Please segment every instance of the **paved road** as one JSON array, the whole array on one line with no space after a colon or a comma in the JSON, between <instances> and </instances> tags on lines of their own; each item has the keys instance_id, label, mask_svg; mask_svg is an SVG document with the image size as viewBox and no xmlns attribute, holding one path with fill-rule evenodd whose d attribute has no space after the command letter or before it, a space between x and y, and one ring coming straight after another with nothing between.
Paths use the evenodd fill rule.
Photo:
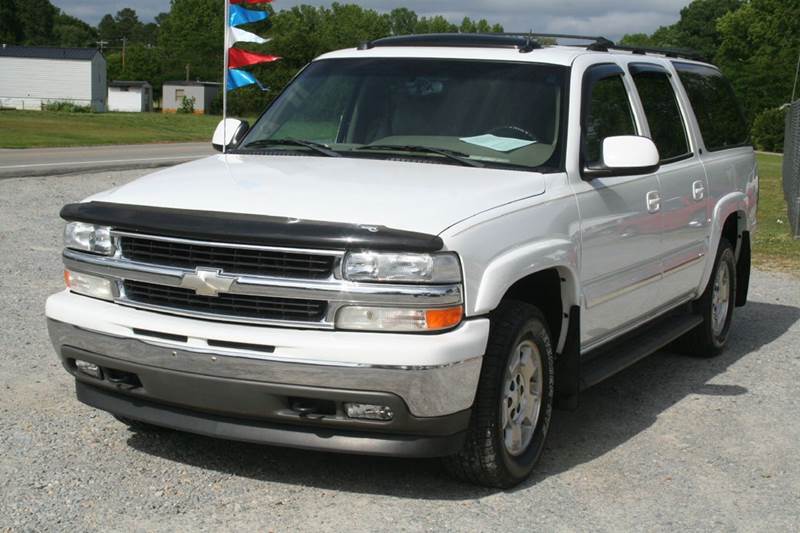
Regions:
<instances>
[{"instance_id":1,"label":"paved road","mask_svg":"<svg viewBox=\"0 0 800 533\"><path fill-rule=\"evenodd\" d=\"M0 179L14 177L62 175L71 173L148 168L174 165L215 153L209 143L176 143L171 144L121 145L69 148L24 149L0 149Z\"/></svg>"},{"instance_id":2,"label":"paved road","mask_svg":"<svg viewBox=\"0 0 800 533\"><path fill-rule=\"evenodd\" d=\"M209 531L246 530L269 531L613 531L744 531L797 532L800 522L800 277L755 272L751 305L737 311L730 349L716 360L698 360L663 351L584 393L578 412L555 412L550 439L541 466L529 483L507 492L480 489L446 479L436 462L349 457L226 442L172 432L133 433L107 415L81 405L75 400L71 380L59 365L47 338L42 313L45 297L61 288L59 207L97 191L124 183L142 171L0 181L0 380L0 531Z\"/></svg>"}]
</instances>

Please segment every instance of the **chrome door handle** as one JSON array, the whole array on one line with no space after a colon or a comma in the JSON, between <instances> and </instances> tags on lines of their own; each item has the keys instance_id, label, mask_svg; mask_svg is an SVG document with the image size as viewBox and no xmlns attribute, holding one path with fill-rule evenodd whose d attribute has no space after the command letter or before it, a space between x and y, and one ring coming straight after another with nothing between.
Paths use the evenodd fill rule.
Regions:
<instances>
[{"instance_id":1,"label":"chrome door handle","mask_svg":"<svg viewBox=\"0 0 800 533\"><path fill-rule=\"evenodd\" d=\"M648 212L652 214L659 212L661 208L661 199L660 195L658 191L649 191L646 196L646 201Z\"/></svg>"},{"instance_id":2,"label":"chrome door handle","mask_svg":"<svg viewBox=\"0 0 800 533\"><path fill-rule=\"evenodd\" d=\"M694 181L692 185L692 196L695 201L702 201L705 197L705 184L701 181Z\"/></svg>"}]
</instances>

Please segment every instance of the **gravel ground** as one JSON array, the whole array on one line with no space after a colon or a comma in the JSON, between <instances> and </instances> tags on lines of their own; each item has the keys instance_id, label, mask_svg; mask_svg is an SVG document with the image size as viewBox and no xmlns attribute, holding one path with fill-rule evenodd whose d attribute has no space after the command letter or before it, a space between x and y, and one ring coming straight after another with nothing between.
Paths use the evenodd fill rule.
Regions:
<instances>
[{"instance_id":1,"label":"gravel ground","mask_svg":"<svg viewBox=\"0 0 800 533\"><path fill-rule=\"evenodd\" d=\"M536 475L522 487L506 492L479 489L448 480L435 461L394 460L330 455L226 442L172 432L134 433L108 416L77 403L70 378L60 367L47 338L43 315L45 297L61 288L59 207L93 192L121 184L143 173L136 172L0 181L0 322L0 531L103 530L363 530L648 531L698 530L739 531L798 531L800 527L800 303L800 278L780 274L754 273L751 305L737 312L730 350L715 360L699 360L660 352L584 394L579 411L555 413L549 445Z\"/></svg>"}]
</instances>

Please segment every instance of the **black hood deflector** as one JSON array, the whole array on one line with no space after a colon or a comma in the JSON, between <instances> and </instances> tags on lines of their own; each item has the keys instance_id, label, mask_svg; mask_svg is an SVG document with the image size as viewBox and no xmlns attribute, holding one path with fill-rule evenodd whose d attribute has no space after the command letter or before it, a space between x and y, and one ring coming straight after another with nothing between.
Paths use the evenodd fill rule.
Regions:
<instances>
[{"instance_id":1,"label":"black hood deflector","mask_svg":"<svg viewBox=\"0 0 800 533\"><path fill-rule=\"evenodd\" d=\"M443 249L443 240L437 236L376 226L301 220L279 217L219 212L175 209L102 202L67 204L61 211L60 216L66 220L109 226L117 230L206 241L271 246L342 250L362 249L415 252L435 252Z\"/></svg>"}]
</instances>

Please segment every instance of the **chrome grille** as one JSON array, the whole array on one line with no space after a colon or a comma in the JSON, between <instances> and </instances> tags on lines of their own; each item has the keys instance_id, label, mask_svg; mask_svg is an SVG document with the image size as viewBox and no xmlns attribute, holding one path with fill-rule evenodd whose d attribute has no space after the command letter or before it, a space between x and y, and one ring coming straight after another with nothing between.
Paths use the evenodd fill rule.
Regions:
<instances>
[{"instance_id":1,"label":"chrome grille","mask_svg":"<svg viewBox=\"0 0 800 533\"><path fill-rule=\"evenodd\" d=\"M197 295L193 290L128 280L123 283L125 298L130 302L165 308L165 310L186 311L213 314L219 316L299 322L320 322L324 318L328 303L323 301L293 299L233 294L221 294L215 297Z\"/></svg>"},{"instance_id":2,"label":"chrome grille","mask_svg":"<svg viewBox=\"0 0 800 533\"><path fill-rule=\"evenodd\" d=\"M334 265L335 256L301 252L261 249L257 247L234 247L218 245L211 243L197 243L167 239L122 235L119 240L122 256L130 260L155 265L193 270L198 267L208 267L221 269L226 273L301 279L326 279L331 277Z\"/></svg>"}]
</instances>

